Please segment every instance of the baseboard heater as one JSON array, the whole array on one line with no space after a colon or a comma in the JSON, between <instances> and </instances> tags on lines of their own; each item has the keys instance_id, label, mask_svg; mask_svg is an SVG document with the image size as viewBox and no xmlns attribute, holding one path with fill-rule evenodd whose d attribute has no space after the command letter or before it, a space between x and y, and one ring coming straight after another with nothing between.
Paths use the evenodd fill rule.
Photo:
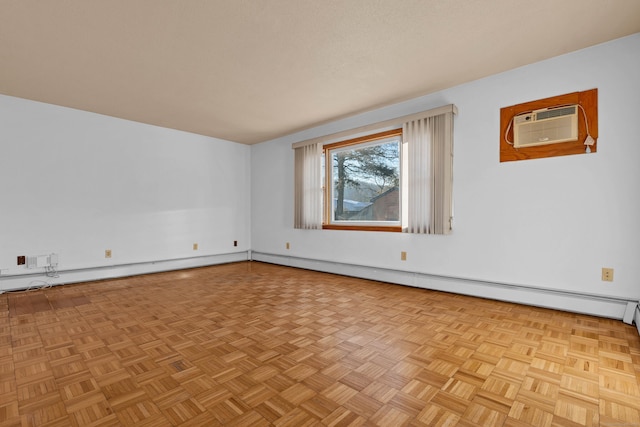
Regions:
<instances>
[{"instance_id":1,"label":"baseboard heater","mask_svg":"<svg viewBox=\"0 0 640 427\"><path fill-rule=\"evenodd\" d=\"M625 311L623 315L623 322L630 325L635 324L638 329L640 335L640 302L628 302Z\"/></svg>"},{"instance_id":2,"label":"baseboard heater","mask_svg":"<svg viewBox=\"0 0 640 427\"><path fill-rule=\"evenodd\" d=\"M640 323L640 311L638 307L638 301L628 298L584 293L516 284L495 282L465 278L434 275L424 273L390 269L315 259L252 251L250 259L269 263L379 281L396 284L485 298L601 317L621 320L629 324L635 321L637 327Z\"/></svg>"},{"instance_id":3,"label":"baseboard heater","mask_svg":"<svg viewBox=\"0 0 640 427\"><path fill-rule=\"evenodd\" d=\"M206 255L195 257L138 262L112 265L70 269L58 269L56 277L48 277L42 272L26 274L6 275L0 276L0 292L22 290L99 280L112 279L131 276L161 272L201 267L226 263L246 261L250 259L249 251L242 251L229 253Z\"/></svg>"}]
</instances>

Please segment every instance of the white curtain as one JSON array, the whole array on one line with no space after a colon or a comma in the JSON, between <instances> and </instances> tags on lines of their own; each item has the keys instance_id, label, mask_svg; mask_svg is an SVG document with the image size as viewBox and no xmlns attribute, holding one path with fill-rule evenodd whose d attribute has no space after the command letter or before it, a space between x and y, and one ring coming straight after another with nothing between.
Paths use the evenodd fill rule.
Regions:
<instances>
[{"instance_id":1,"label":"white curtain","mask_svg":"<svg viewBox=\"0 0 640 427\"><path fill-rule=\"evenodd\" d=\"M452 209L452 185L453 125L452 112L409 121L403 124L403 139L407 152L407 170L405 182L407 188L406 223L402 225L405 232L423 234L447 234L451 231Z\"/></svg>"},{"instance_id":2,"label":"white curtain","mask_svg":"<svg viewBox=\"0 0 640 427\"><path fill-rule=\"evenodd\" d=\"M303 229L322 229L322 173L321 169L322 147L322 143L316 143L295 148L294 153L295 157L294 172L295 176L294 187L294 228Z\"/></svg>"}]
</instances>

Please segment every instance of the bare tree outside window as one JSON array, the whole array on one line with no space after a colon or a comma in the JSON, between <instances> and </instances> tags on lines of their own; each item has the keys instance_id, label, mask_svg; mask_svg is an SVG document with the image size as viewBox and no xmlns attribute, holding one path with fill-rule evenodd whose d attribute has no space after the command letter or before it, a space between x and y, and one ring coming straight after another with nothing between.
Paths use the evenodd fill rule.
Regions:
<instances>
[{"instance_id":1,"label":"bare tree outside window","mask_svg":"<svg viewBox=\"0 0 640 427\"><path fill-rule=\"evenodd\" d=\"M399 221L400 194L399 190L400 180L400 136L395 136L377 141L347 146L327 151L331 162L331 196L333 221Z\"/></svg>"}]
</instances>

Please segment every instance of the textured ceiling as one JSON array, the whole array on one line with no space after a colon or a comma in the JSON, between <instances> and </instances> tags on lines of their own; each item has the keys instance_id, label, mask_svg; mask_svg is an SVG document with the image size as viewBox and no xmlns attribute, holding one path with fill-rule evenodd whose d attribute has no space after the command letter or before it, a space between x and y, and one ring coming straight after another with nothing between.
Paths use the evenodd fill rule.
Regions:
<instances>
[{"instance_id":1,"label":"textured ceiling","mask_svg":"<svg viewBox=\"0 0 640 427\"><path fill-rule=\"evenodd\" d=\"M489 0L91 0L0 0L0 93L249 144L260 142L336 119L422 95L640 31L640 0Z\"/></svg>"}]
</instances>

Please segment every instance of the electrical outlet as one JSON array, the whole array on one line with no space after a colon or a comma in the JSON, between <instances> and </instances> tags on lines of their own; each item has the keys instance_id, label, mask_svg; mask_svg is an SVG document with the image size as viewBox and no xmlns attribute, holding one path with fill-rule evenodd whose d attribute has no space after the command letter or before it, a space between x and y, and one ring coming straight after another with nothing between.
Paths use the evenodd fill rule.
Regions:
<instances>
[{"instance_id":1,"label":"electrical outlet","mask_svg":"<svg viewBox=\"0 0 640 427\"><path fill-rule=\"evenodd\" d=\"M110 249L106 249L105 252L105 258L111 258L112 256L112 250Z\"/></svg>"},{"instance_id":2,"label":"electrical outlet","mask_svg":"<svg viewBox=\"0 0 640 427\"><path fill-rule=\"evenodd\" d=\"M288 242L286 242L286 249L289 250L290 248L290 243Z\"/></svg>"},{"instance_id":3,"label":"electrical outlet","mask_svg":"<svg viewBox=\"0 0 640 427\"><path fill-rule=\"evenodd\" d=\"M613 278L614 270L613 268L602 268L602 281L604 281L613 282Z\"/></svg>"},{"instance_id":4,"label":"electrical outlet","mask_svg":"<svg viewBox=\"0 0 640 427\"><path fill-rule=\"evenodd\" d=\"M401 254L401 259L402 261L406 261L407 257L407 253L404 251L402 251Z\"/></svg>"},{"instance_id":5,"label":"electrical outlet","mask_svg":"<svg viewBox=\"0 0 640 427\"><path fill-rule=\"evenodd\" d=\"M193 243L193 249L194 251L198 250L198 243Z\"/></svg>"},{"instance_id":6,"label":"electrical outlet","mask_svg":"<svg viewBox=\"0 0 640 427\"><path fill-rule=\"evenodd\" d=\"M17 265L25 265L26 263L26 256L17 256Z\"/></svg>"}]
</instances>

